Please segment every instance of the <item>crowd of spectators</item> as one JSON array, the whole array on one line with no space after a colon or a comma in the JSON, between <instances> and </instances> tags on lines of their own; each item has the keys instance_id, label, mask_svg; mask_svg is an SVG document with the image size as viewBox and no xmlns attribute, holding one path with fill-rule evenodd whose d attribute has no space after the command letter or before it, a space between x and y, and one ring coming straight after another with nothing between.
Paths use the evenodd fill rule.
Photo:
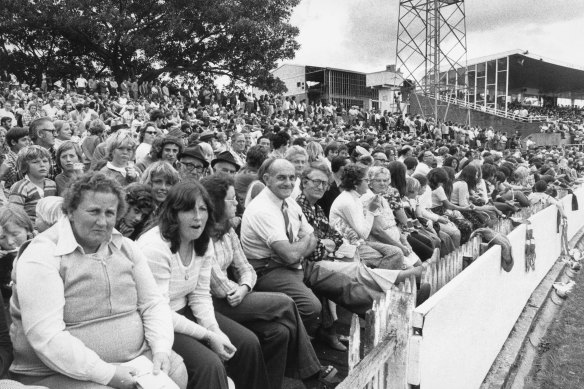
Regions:
<instances>
[{"instance_id":1,"label":"crowd of spectators","mask_svg":"<svg viewBox=\"0 0 584 389\"><path fill-rule=\"evenodd\" d=\"M0 290L10 302L10 337L4 320L0 320L0 373L23 384L57 388L130 388L143 377L135 359L146 356L155 372L164 371L180 388L228 388L231 380L237 388L281 388L284 376L300 378L309 386L338 383L335 367L320 364L311 341L315 339L338 351L346 351L345 339L336 333L337 305L362 316L391 287L413 275L420 281L422 265L437 249L444 255L468 241L473 229L488 227L535 202L556 203L554 190L575 184L584 170L584 156L578 147L538 147L503 129L484 129L404 114L361 109L331 102L310 102L266 94L258 96L241 90L219 90L211 82L197 87L80 78L75 81L32 88L26 84L10 85L1 92L0 167ZM418 304L429 296L429 285L418 282Z\"/></svg>"}]
</instances>

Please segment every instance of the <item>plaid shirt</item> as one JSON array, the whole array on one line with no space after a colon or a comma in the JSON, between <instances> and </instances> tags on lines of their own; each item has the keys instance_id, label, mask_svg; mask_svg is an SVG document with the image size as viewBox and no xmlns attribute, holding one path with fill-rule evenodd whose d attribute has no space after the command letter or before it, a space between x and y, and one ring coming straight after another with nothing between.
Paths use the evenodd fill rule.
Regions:
<instances>
[{"instance_id":1,"label":"plaid shirt","mask_svg":"<svg viewBox=\"0 0 584 389\"><path fill-rule=\"evenodd\" d=\"M313 253L308 257L305 258L310 261L320 261L328 258L328 255L324 245L320 241L324 239L331 239L335 244L335 250L337 250L343 242L342 236L333 228L331 227L327 218L324 212L320 206L316 204L313 207L302 192L297 198L296 201L300 206L308 222L314 229L314 233L318 240L317 246Z\"/></svg>"},{"instance_id":2,"label":"plaid shirt","mask_svg":"<svg viewBox=\"0 0 584 389\"><path fill-rule=\"evenodd\" d=\"M7 166L7 169L4 176L5 188L9 190L13 184L21 179L17 173L17 167L16 163L17 159L17 154L10 150L6 155L6 157L3 163Z\"/></svg>"}]
</instances>

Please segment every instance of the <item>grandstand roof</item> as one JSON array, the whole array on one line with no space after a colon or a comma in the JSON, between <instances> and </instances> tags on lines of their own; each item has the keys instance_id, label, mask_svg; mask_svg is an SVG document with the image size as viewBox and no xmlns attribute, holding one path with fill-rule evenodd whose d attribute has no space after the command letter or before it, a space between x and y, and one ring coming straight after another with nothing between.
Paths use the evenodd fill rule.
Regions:
<instances>
[{"instance_id":1,"label":"grandstand roof","mask_svg":"<svg viewBox=\"0 0 584 389\"><path fill-rule=\"evenodd\" d=\"M567 98L584 99L584 67L566 64L537 55L524 50L514 50L468 61L468 65L504 58L509 56L509 65L510 69L509 78L509 90L517 90L523 88L531 88L539 90L541 95L550 95Z\"/></svg>"}]
</instances>

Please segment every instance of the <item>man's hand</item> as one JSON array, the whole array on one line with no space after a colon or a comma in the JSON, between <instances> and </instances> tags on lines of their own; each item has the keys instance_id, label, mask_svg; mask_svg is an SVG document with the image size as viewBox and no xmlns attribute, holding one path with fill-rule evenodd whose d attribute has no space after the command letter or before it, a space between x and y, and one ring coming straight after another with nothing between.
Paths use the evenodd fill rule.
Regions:
<instances>
[{"instance_id":1,"label":"man's hand","mask_svg":"<svg viewBox=\"0 0 584 389\"><path fill-rule=\"evenodd\" d=\"M248 293L249 293L249 289L246 285L242 285L229 292L227 295L226 299L230 306L234 307L240 304Z\"/></svg>"}]
</instances>

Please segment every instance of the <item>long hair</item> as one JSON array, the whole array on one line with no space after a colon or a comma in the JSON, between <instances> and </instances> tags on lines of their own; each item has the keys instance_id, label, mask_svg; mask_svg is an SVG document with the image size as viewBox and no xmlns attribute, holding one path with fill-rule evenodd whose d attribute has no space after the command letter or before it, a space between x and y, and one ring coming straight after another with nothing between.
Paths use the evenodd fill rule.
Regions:
<instances>
[{"instance_id":1,"label":"long hair","mask_svg":"<svg viewBox=\"0 0 584 389\"><path fill-rule=\"evenodd\" d=\"M213 213L214 213L215 224L212 233L212 237L215 239L220 239L224 234L228 232L231 227L229 221L225 216L225 198L230 187L234 187L234 179L230 175L224 174L213 174L215 175L207 176L200 180L201 185L206 189L214 207Z\"/></svg>"},{"instance_id":2,"label":"long hair","mask_svg":"<svg viewBox=\"0 0 584 389\"><path fill-rule=\"evenodd\" d=\"M393 161L388 164L388 170L390 171L391 179L391 185L396 189L397 189L401 197L405 196L407 195L406 170L406 166L401 162L397 161Z\"/></svg>"},{"instance_id":3,"label":"long hair","mask_svg":"<svg viewBox=\"0 0 584 389\"><path fill-rule=\"evenodd\" d=\"M475 189L477 184L478 178L478 170L476 166L472 165L466 165L462 170L457 180L455 181L463 181L467 183L469 191Z\"/></svg>"},{"instance_id":4,"label":"long hair","mask_svg":"<svg viewBox=\"0 0 584 389\"><path fill-rule=\"evenodd\" d=\"M197 198L202 198L208 210L208 218L202 234L199 238L195 240L194 247L196 255L201 256L205 253L208 247L212 230L215 223L213 202L211 201L207 192L201 184L195 181L188 181L179 183L171 188L166 199L160 206L159 219L159 225L161 236L171 244L170 248L172 253L176 253L179 249L180 245L180 228L178 218L178 213L195 209Z\"/></svg>"}]
</instances>

